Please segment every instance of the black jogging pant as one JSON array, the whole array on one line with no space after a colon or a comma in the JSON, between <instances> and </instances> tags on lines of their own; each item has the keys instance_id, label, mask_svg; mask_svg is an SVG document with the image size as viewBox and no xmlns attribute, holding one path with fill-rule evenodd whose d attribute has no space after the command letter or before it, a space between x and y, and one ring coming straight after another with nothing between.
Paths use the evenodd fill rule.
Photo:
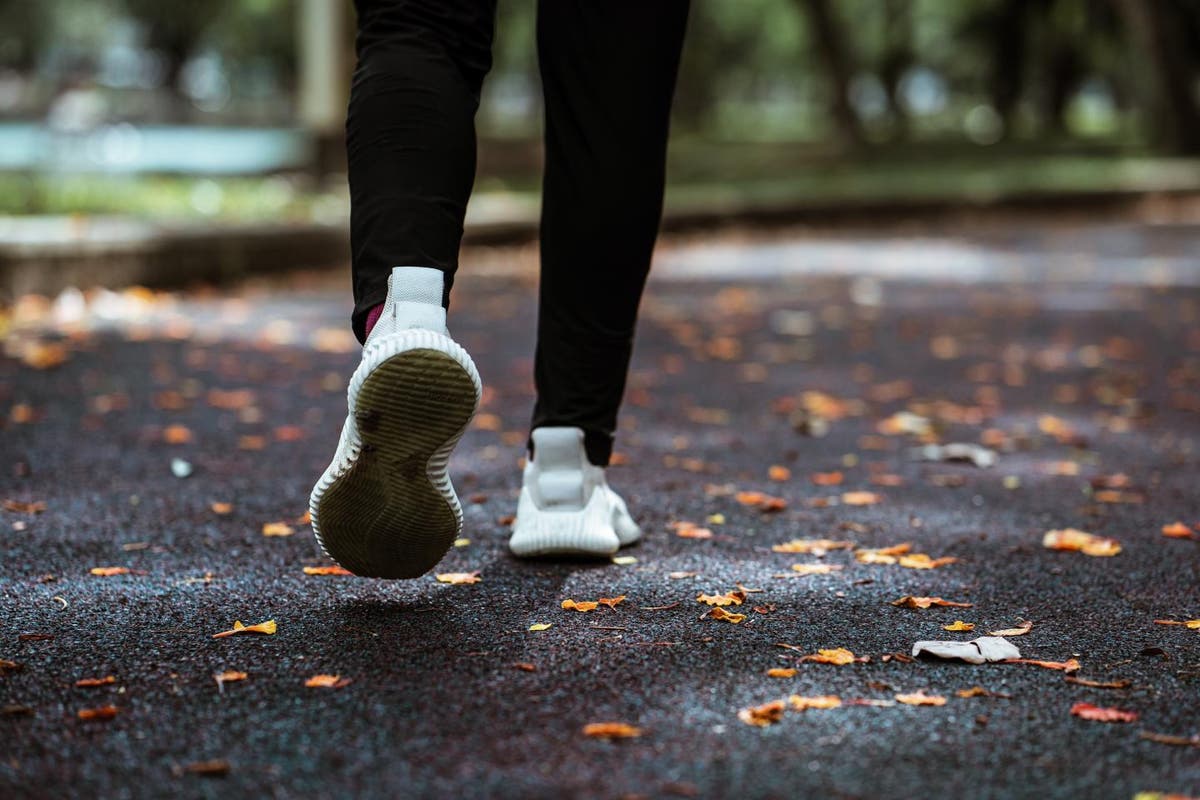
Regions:
<instances>
[{"instance_id":1,"label":"black jogging pant","mask_svg":"<svg viewBox=\"0 0 1200 800\"><path fill-rule=\"evenodd\" d=\"M541 0L538 7L537 40L545 109L545 160L540 238L541 274L535 376L537 399L531 426L578 426L584 430L589 461L607 465L629 363L638 308L661 215L669 114L688 9L688 0ZM393 266L429 266L445 271L448 304L476 162L474 120L483 79L491 66L495 0L355 0L358 14L357 57L347 121L354 297L353 329L361 342L368 310L385 300L387 279Z\"/></svg>"}]
</instances>

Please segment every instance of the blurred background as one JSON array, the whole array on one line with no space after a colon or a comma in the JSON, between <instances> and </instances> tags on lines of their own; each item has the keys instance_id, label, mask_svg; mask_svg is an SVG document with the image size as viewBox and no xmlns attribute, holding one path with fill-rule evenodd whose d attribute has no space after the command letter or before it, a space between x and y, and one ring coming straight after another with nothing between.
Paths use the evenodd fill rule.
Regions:
<instances>
[{"instance_id":1,"label":"blurred background","mask_svg":"<svg viewBox=\"0 0 1200 800\"><path fill-rule=\"evenodd\" d=\"M1022 202L1027 199L1193 193L1200 188L1200 3L1188 0L694 0L675 110L668 212L713 220L765 217L800 219L823 210ZM140 241L182 225L192 231L288 225L343 230L348 213L341 136L347 84L353 65L353 8L347 0L0 0L0 249L0 268L58 254L63 240ZM536 215L539 168L540 96L533 39L535 4L527 0L500 0L494 65L478 117L482 157L467 237L527 233ZM343 239L305 248L311 259L332 259ZM6 290L53 288L29 277ZM155 281L134 269L130 279Z\"/></svg>"}]
</instances>

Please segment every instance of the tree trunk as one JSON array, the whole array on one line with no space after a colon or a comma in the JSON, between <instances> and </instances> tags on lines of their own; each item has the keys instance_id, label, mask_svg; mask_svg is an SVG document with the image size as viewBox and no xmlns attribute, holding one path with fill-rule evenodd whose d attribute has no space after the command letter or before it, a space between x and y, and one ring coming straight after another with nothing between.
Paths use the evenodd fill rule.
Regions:
<instances>
[{"instance_id":1,"label":"tree trunk","mask_svg":"<svg viewBox=\"0 0 1200 800\"><path fill-rule=\"evenodd\" d=\"M800 9L807 14L818 51L823 62L832 91L831 111L835 125L842 139L854 147L861 147L865 142L861 123L850 102L849 89L853 68L849 60L845 40L827 0L795 0Z\"/></svg>"}]
</instances>

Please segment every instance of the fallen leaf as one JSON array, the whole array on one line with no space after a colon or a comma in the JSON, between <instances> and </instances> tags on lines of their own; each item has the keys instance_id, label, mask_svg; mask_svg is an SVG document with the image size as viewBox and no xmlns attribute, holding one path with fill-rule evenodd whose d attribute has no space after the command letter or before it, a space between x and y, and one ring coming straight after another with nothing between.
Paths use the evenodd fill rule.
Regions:
<instances>
[{"instance_id":1,"label":"fallen leaf","mask_svg":"<svg viewBox=\"0 0 1200 800\"><path fill-rule=\"evenodd\" d=\"M914 643L911 653L913 659L925 654L945 659L957 659L974 664L999 661L1009 661L1020 658L1020 652L1016 647L1002 638L994 637L979 637L970 641L919 641Z\"/></svg>"},{"instance_id":2,"label":"fallen leaf","mask_svg":"<svg viewBox=\"0 0 1200 800\"><path fill-rule=\"evenodd\" d=\"M610 608L610 609L614 609L627 598L624 594L613 598L606 598L602 597L598 598L597 602Z\"/></svg>"},{"instance_id":3,"label":"fallen leaf","mask_svg":"<svg viewBox=\"0 0 1200 800\"><path fill-rule=\"evenodd\" d=\"M1141 731L1138 736L1142 739L1162 744L1177 746L1187 746L1200 748L1200 734L1190 736L1180 736Z\"/></svg>"},{"instance_id":4,"label":"fallen leaf","mask_svg":"<svg viewBox=\"0 0 1200 800\"><path fill-rule=\"evenodd\" d=\"M348 576L354 574L339 565L327 565L325 566L306 566L302 569L304 574L312 576L327 576L331 575Z\"/></svg>"},{"instance_id":5,"label":"fallen leaf","mask_svg":"<svg viewBox=\"0 0 1200 800\"><path fill-rule=\"evenodd\" d=\"M1069 528L1046 531L1043 540L1043 546L1048 549L1074 551L1078 551L1090 556L1111 557L1121 552L1121 545L1114 539L1099 537L1080 530Z\"/></svg>"},{"instance_id":6,"label":"fallen leaf","mask_svg":"<svg viewBox=\"0 0 1200 800\"><path fill-rule=\"evenodd\" d=\"M803 656L798 660L837 665L844 665L852 663L856 661L865 661L867 657L857 658L852 651L844 648L837 648L833 649L819 649L817 653Z\"/></svg>"},{"instance_id":7,"label":"fallen leaf","mask_svg":"<svg viewBox=\"0 0 1200 800\"><path fill-rule=\"evenodd\" d=\"M988 636L1002 637L1006 637L1024 635L1028 633L1032 630L1033 625L1033 621L1022 621L1018 627L988 632Z\"/></svg>"},{"instance_id":8,"label":"fallen leaf","mask_svg":"<svg viewBox=\"0 0 1200 800\"><path fill-rule=\"evenodd\" d=\"M214 679L219 685L224 683L242 681L247 679L248 674L244 672L233 670L227 670L214 675Z\"/></svg>"},{"instance_id":9,"label":"fallen leaf","mask_svg":"<svg viewBox=\"0 0 1200 800\"><path fill-rule=\"evenodd\" d=\"M98 687L117 683L114 675L109 675L102 678L87 678L76 680L75 687L85 688Z\"/></svg>"},{"instance_id":10,"label":"fallen leaf","mask_svg":"<svg viewBox=\"0 0 1200 800\"><path fill-rule=\"evenodd\" d=\"M846 505L855 506L861 506L881 503L883 499L881 495L868 491L854 491L841 494L841 502Z\"/></svg>"},{"instance_id":11,"label":"fallen leaf","mask_svg":"<svg viewBox=\"0 0 1200 800\"><path fill-rule=\"evenodd\" d=\"M898 556L908 553L912 547L911 543L906 542L883 548L868 548L855 550L854 554L859 563L876 564L896 564Z\"/></svg>"},{"instance_id":12,"label":"fallen leaf","mask_svg":"<svg viewBox=\"0 0 1200 800\"><path fill-rule=\"evenodd\" d=\"M467 572L441 573L435 575L435 579L439 582L455 585L480 583L481 579L479 571Z\"/></svg>"},{"instance_id":13,"label":"fallen leaf","mask_svg":"<svg viewBox=\"0 0 1200 800\"><path fill-rule=\"evenodd\" d=\"M640 737L643 733L640 728L621 722L601 722L599 723L590 723L584 726L582 730L583 735L593 738L608 739L606 740L633 738Z\"/></svg>"},{"instance_id":14,"label":"fallen leaf","mask_svg":"<svg viewBox=\"0 0 1200 800\"><path fill-rule=\"evenodd\" d=\"M895 700L903 704L915 706L941 706L946 704L947 700L945 697L938 695L931 695L925 694L922 690L917 692L905 694L895 694Z\"/></svg>"},{"instance_id":15,"label":"fallen leaf","mask_svg":"<svg viewBox=\"0 0 1200 800\"><path fill-rule=\"evenodd\" d=\"M721 595L711 595L703 593L699 594L696 599L698 602L712 606L717 606L740 605L744 602L745 597L745 593L738 591L731 591Z\"/></svg>"},{"instance_id":16,"label":"fallen leaf","mask_svg":"<svg viewBox=\"0 0 1200 800\"><path fill-rule=\"evenodd\" d=\"M229 630L214 634L212 638L223 638L240 634L257 634L272 635L276 633L277 627L275 620L271 619L261 623L249 626L245 625L239 621L235 621L232 628Z\"/></svg>"},{"instance_id":17,"label":"fallen leaf","mask_svg":"<svg viewBox=\"0 0 1200 800\"><path fill-rule=\"evenodd\" d=\"M212 760L195 762L185 765L181 770L187 773L214 777L228 774L231 768L228 761L217 759L219 760Z\"/></svg>"},{"instance_id":18,"label":"fallen leaf","mask_svg":"<svg viewBox=\"0 0 1200 800\"><path fill-rule=\"evenodd\" d=\"M707 612L703 616L711 618L715 620L722 620L734 624L739 624L747 618L745 614L729 612L720 607L714 607Z\"/></svg>"},{"instance_id":19,"label":"fallen leaf","mask_svg":"<svg viewBox=\"0 0 1200 800\"><path fill-rule=\"evenodd\" d=\"M788 703L792 710L803 711L810 709L830 709L840 707L842 703L841 699L837 696L833 695L817 696L809 696L791 695L788 699Z\"/></svg>"},{"instance_id":20,"label":"fallen leaf","mask_svg":"<svg viewBox=\"0 0 1200 800\"><path fill-rule=\"evenodd\" d=\"M550 629L553 625L553 623L535 623L530 626L528 630L532 632L537 632L546 630Z\"/></svg>"},{"instance_id":21,"label":"fallen leaf","mask_svg":"<svg viewBox=\"0 0 1200 800\"><path fill-rule=\"evenodd\" d=\"M232 512L233 508L233 504L226 502L214 502L210 504L210 510L214 513L220 515L226 515Z\"/></svg>"},{"instance_id":22,"label":"fallen leaf","mask_svg":"<svg viewBox=\"0 0 1200 800\"><path fill-rule=\"evenodd\" d=\"M952 557L941 557L935 559L924 553L901 555L898 560L899 566L914 569L932 569L958 562L959 559Z\"/></svg>"},{"instance_id":23,"label":"fallen leaf","mask_svg":"<svg viewBox=\"0 0 1200 800\"><path fill-rule=\"evenodd\" d=\"M1132 681L1128 680L1108 681L1097 681L1068 675L1063 679L1069 683L1093 688L1114 689L1124 689L1128 688L1132 685Z\"/></svg>"},{"instance_id":24,"label":"fallen leaf","mask_svg":"<svg viewBox=\"0 0 1200 800\"><path fill-rule=\"evenodd\" d=\"M1171 625L1184 626L1190 629L1200 629L1200 619L1181 621L1161 619L1156 619L1153 623L1161 625Z\"/></svg>"},{"instance_id":25,"label":"fallen leaf","mask_svg":"<svg viewBox=\"0 0 1200 800\"><path fill-rule=\"evenodd\" d=\"M829 564L798 563L791 565L791 569L795 572L801 575L828 574L833 572L842 570L844 566Z\"/></svg>"},{"instance_id":26,"label":"fallen leaf","mask_svg":"<svg viewBox=\"0 0 1200 800\"><path fill-rule=\"evenodd\" d=\"M133 571L127 567L95 567L89 570L90 574L95 576L106 577L116 576L129 574Z\"/></svg>"},{"instance_id":27,"label":"fallen leaf","mask_svg":"<svg viewBox=\"0 0 1200 800\"><path fill-rule=\"evenodd\" d=\"M120 709L113 705L108 705L97 708L81 709L77 715L80 720L110 720L116 717L120 713Z\"/></svg>"},{"instance_id":28,"label":"fallen leaf","mask_svg":"<svg viewBox=\"0 0 1200 800\"><path fill-rule=\"evenodd\" d=\"M310 677L305 681L304 686L310 688L341 688L351 683L352 679L343 678L339 675L321 674Z\"/></svg>"},{"instance_id":29,"label":"fallen leaf","mask_svg":"<svg viewBox=\"0 0 1200 800\"><path fill-rule=\"evenodd\" d=\"M295 530L292 526L282 521L264 523L262 527L262 535L268 537L286 537L294 534Z\"/></svg>"},{"instance_id":30,"label":"fallen leaf","mask_svg":"<svg viewBox=\"0 0 1200 800\"><path fill-rule=\"evenodd\" d=\"M5 659L0 659L0 676L8 672L20 672L24 667L20 663Z\"/></svg>"},{"instance_id":31,"label":"fallen leaf","mask_svg":"<svg viewBox=\"0 0 1200 800\"><path fill-rule=\"evenodd\" d=\"M776 512L787 508L787 501L782 498L776 497L757 491L740 491L735 494L735 500L743 505L755 507L764 512Z\"/></svg>"},{"instance_id":32,"label":"fallen leaf","mask_svg":"<svg viewBox=\"0 0 1200 800\"><path fill-rule=\"evenodd\" d=\"M529 672L534 672L538 669L535 664L528 662L517 662L512 665L516 668L522 671Z\"/></svg>"},{"instance_id":33,"label":"fallen leaf","mask_svg":"<svg viewBox=\"0 0 1200 800\"><path fill-rule=\"evenodd\" d=\"M975 624L965 622L961 620L956 620L954 623L942 626L944 630L951 631L971 631L975 629Z\"/></svg>"},{"instance_id":34,"label":"fallen leaf","mask_svg":"<svg viewBox=\"0 0 1200 800\"><path fill-rule=\"evenodd\" d=\"M790 541L772 546L772 550L777 553L802 554L809 554L820 557L833 550L854 548L854 543L849 541L841 541L826 539L792 539Z\"/></svg>"},{"instance_id":35,"label":"fallen leaf","mask_svg":"<svg viewBox=\"0 0 1200 800\"><path fill-rule=\"evenodd\" d=\"M1101 707L1087 703L1077 703L1071 707L1070 713L1075 716L1094 721L1124 723L1137 720L1139 716L1136 712L1107 707Z\"/></svg>"},{"instance_id":36,"label":"fallen leaf","mask_svg":"<svg viewBox=\"0 0 1200 800\"><path fill-rule=\"evenodd\" d=\"M843 473L839 471L833 471L821 473L823 472L814 473L809 476L812 483L819 486L833 486L840 485L844 479Z\"/></svg>"},{"instance_id":37,"label":"fallen leaf","mask_svg":"<svg viewBox=\"0 0 1200 800\"><path fill-rule=\"evenodd\" d=\"M768 470L768 476L770 480L778 482L788 481L791 477L791 471L787 467L780 465L771 465Z\"/></svg>"},{"instance_id":38,"label":"fallen leaf","mask_svg":"<svg viewBox=\"0 0 1200 800\"><path fill-rule=\"evenodd\" d=\"M587 601L577 602L572 599L567 599L561 602L562 609L574 610L581 612L588 612L598 608L598 603L594 601Z\"/></svg>"},{"instance_id":39,"label":"fallen leaf","mask_svg":"<svg viewBox=\"0 0 1200 800\"><path fill-rule=\"evenodd\" d=\"M1060 670L1066 673L1074 672L1079 670L1081 665L1079 661L1075 659L1070 659L1064 662L1056 662L1036 660L1020 658L1013 658L1004 660L1004 663L1026 664L1054 670Z\"/></svg>"},{"instance_id":40,"label":"fallen leaf","mask_svg":"<svg viewBox=\"0 0 1200 800\"><path fill-rule=\"evenodd\" d=\"M956 691L956 695L961 698L969 698L982 696L1007 699L1011 698L1011 695L987 690L979 686L975 686L968 689L961 689Z\"/></svg>"},{"instance_id":41,"label":"fallen leaf","mask_svg":"<svg viewBox=\"0 0 1200 800\"><path fill-rule=\"evenodd\" d=\"M890 603L894 606L921 609L926 609L932 606L967 608L973 607L973 603L967 603L948 601L940 597L932 597L904 596ZM999 634L989 634L992 635L1001 635Z\"/></svg>"},{"instance_id":42,"label":"fallen leaf","mask_svg":"<svg viewBox=\"0 0 1200 800\"><path fill-rule=\"evenodd\" d=\"M169 444L187 444L192 442L194 437L190 429L185 426L178 424L168 425L163 431L162 436L163 440Z\"/></svg>"},{"instance_id":43,"label":"fallen leaf","mask_svg":"<svg viewBox=\"0 0 1200 800\"><path fill-rule=\"evenodd\" d=\"M695 523L683 521L672 523L671 526L678 537L690 539L709 539L713 538L713 533L710 529L697 526Z\"/></svg>"},{"instance_id":44,"label":"fallen leaf","mask_svg":"<svg viewBox=\"0 0 1200 800\"><path fill-rule=\"evenodd\" d=\"M738 713L738 719L749 725L760 727L766 727L781 720L785 709L785 701L777 700L762 705L741 709Z\"/></svg>"},{"instance_id":45,"label":"fallen leaf","mask_svg":"<svg viewBox=\"0 0 1200 800\"><path fill-rule=\"evenodd\" d=\"M1194 530L1185 524L1177 521L1177 522L1163 526L1161 530L1163 535L1172 538L1200 538Z\"/></svg>"},{"instance_id":46,"label":"fallen leaf","mask_svg":"<svg viewBox=\"0 0 1200 800\"><path fill-rule=\"evenodd\" d=\"M693 571L673 571L668 574L668 578L673 579L684 579L698 576L701 573Z\"/></svg>"},{"instance_id":47,"label":"fallen leaf","mask_svg":"<svg viewBox=\"0 0 1200 800\"><path fill-rule=\"evenodd\" d=\"M25 502L9 499L5 499L2 504L3 508L8 511L19 513L34 514L39 514L45 511L47 507L44 501Z\"/></svg>"},{"instance_id":48,"label":"fallen leaf","mask_svg":"<svg viewBox=\"0 0 1200 800\"><path fill-rule=\"evenodd\" d=\"M867 698L853 698L848 700L844 701L844 705L853 706L878 707L894 707L895 701Z\"/></svg>"},{"instance_id":49,"label":"fallen leaf","mask_svg":"<svg viewBox=\"0 0 1200 800\"><path fill-rule=\"evenodd\" d=\"M779 678L790 678L795 676L798 671L794 668L772 668L767 670L766 674L768 677Z\"/></svg>"}]
</instances>

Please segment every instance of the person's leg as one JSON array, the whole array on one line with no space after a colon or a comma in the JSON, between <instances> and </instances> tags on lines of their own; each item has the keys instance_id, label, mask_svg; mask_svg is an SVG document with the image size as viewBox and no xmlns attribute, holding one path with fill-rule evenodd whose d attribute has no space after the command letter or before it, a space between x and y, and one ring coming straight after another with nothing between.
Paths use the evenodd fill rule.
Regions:
<instances>
[{"instance_id":1,"label":"person's leg","mask_svg":"<svg viewBox=\"0 0 1200 800\"><path fill-rule=\"evenodd\" d=\"M541 229L541 276L535 376L537 399L531 427L571 426L583 429L588 460L600 467L608 463L632 347L636 318L661 215L670 109L688 10L688 0L541 0L538 10L537 39L545 102L545 164Z\"/></svg>"},{"instance_id":2,"label":"person's leg","mask_svg":"<svg viewBox=\"0 0 1200 800\"><path fill-rule=\"evenodd\" d=\"M483 79L490 67L496 0L354 0L359 20L356 41L357 63L352 82L346 128L350 197L354 310L351 324L360 341L365 340L367 316L386 299L388 277L395 266L433 267L445 273L443 305L448 304L449 291L457 264L465 209L474 179L476 155L474 120Z\"/></svg>"},{"instance_id":3,"label":"person's leg","mask_svg":"<svg viewBox=\"0 0 1200 800\"><path fill-rule=\"evenodd\" d=\"M475 166L474 118L481 82L489 66L494 6L485 0L359 0L358 57L347 122L355 300L354 329L365 347L347 390L347 416L334 457L309 496L312 528L325 553L357 575L393 578L419 576L437 564L462 529L463 512L448 475L449 456L477 410L482 386L471 356L448 335L445 312Z\"/></svg>"},{"instance_id":4,"label":"person's leg","mask_svg":"<svg viewBox=\"0 0 1200 800\"><path fill-rule=\"evenodd\" d=\"M621 497L608 486L605 474L630 357L637 312L661 215L669 112L688 9L687 0L542 0L539 6L538 43L546 110L546 150L541 237L542 260L535 376L538 395L510 549L519 556L610 554L641 536Z\"/></svg>"}]
</instances>

